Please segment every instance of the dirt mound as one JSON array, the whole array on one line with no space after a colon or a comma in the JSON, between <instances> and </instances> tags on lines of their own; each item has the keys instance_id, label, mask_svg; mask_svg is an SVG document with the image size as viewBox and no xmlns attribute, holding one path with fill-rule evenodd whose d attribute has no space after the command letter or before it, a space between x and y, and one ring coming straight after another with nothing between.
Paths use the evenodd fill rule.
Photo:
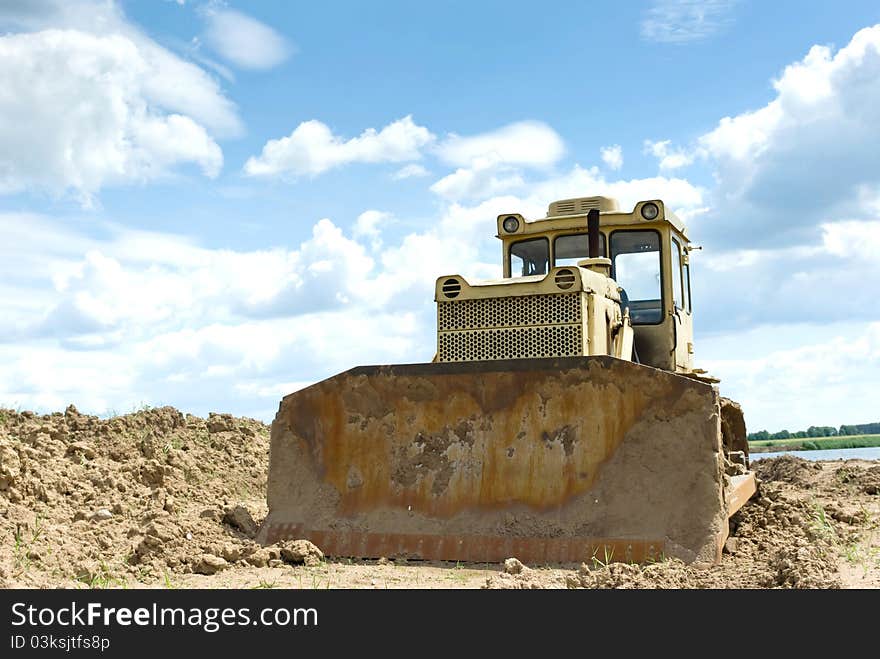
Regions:
<instances>
[{"instance_id":1,"label":"dirt mound","mask_svg":"<svg viewBox=\"0 0 880 659\"><path fill-rule=\"evenodd\" d=\"M502 571L486 579L486 583L481 588L486 589L534 589L559 588L564 586L564 577L557 575L553 578L548 579L546 575L539 571L534 570L527 567L514 556L505 560Z\"/></svg>"},{"instance_id":2,"label":"dirt mound","mask_svg":"<svg viewBox=\"0 0 880 659\"><path fill-rule=\"evenodd\" d=\"M835 470L835 475L839 478L842 483L853 484L857 486L861 492L870 495L880 495L880 466L874 466L867 469L853 469L852 466L845 465Z\"/></svg>"},{"instance_id":3,"label":"dirt mound","mask_svg":"<svg viewBox=\"0 0 880 659\"><path fill-rule=\"evenodd\" d=\"M783 455L776 457L756 461L751 465L760 480L769 482L776 481L784 481L790 483L802 484L809 481L811 473L821 469L821 465L792 455Z\"/></svg>"},{"instance_id":4,"label":"dirt mound","mask_svg":"<svg viewBox=\"0 0 880 659\"><path fill-rule=\"evenodd\" d=\"M776 459L756 462L763 477L759 495L750 500L730 521L730 533L721 564L709 569L698 569L673 559L645 565L593 562L563 574L562 580L567 588L608 589L753 588L837 588L843 585L841 570L856 573L866 586L876 582L874 575L880 566L880 548L874 539L880 518L880 506L872 492L880 471L880 466L849 461L842 468L830 463L815 463L784 456ZM483 588L517 588L558 587L559 577L540 578L541 572L524 566L517 572L508 571L488 578Z\"/></svg>"},{"instance_id":5,"label":"dirt mound","mask_svg":"<svg viewBox=\"0 0 880 659\"><path fill-rule=\"evenodd\" d=\"M257 420L211 414L207 420L184 414L170 407L148 409L108 419L82 415L72 405L63 413L40 416L31 413L0 409L0 528L4 549L0 558L0 578L20 586L65 585L77 581L92 585L155 580L168 573L218 571L238 561L260 566L283 560L279 552L258 547L251 539L257 530L253 517L263 518L269 428Z\"/></svg>"}]
</instances>

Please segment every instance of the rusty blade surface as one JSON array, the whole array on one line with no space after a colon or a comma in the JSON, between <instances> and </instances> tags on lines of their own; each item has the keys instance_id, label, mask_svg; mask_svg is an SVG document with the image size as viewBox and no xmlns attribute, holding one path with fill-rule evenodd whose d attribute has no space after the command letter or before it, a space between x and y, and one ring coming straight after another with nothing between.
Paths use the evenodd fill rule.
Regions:
<instances>
[{"instance_id":1,"label":"rusty blade surface","mask_svg":"<svg viewBox=\"0 0 880 659\"><path fill-rule=\"evenodd\" d=\"M321 547L325 554L332 557L347 557L376 558L385 557L430 560L498 563L512 556L531 564L552 563L576 563L597 560L602 562L617 561L641 563L660 560L664 553L664 542L660 540L626 540L603 538L530 538L478 536L399 534L389 533L385 534L350 531L311 531L298 524L275 524L268 529L267 542L272 543L288 539L306 539Z\"/></svg>"},{"instance_id":2,"label":"rusty blade surface","mask_svg":"<svg viewBox=\"0 0 880 659\"><path fill-rule=\"evenodd\" d=\"M441 546L444 558L464 560L470 546L502 546L508 538L550 543L581 542L584 548L602 538L633 545L662 543L668 553L689 560L714 561L716 539L726 523L728 506L722 480L718 392L705 383L607 356L461 363L440 363L356 368L285 397L272 427L268 497L270 511L260 536L264 543L277 525L293 525L353 551L362 542L403 542L408 552L414 540L400 538L454 538ZM370 540L342 541L346 533L359 533Z\"/></svg>"}]
</instances>

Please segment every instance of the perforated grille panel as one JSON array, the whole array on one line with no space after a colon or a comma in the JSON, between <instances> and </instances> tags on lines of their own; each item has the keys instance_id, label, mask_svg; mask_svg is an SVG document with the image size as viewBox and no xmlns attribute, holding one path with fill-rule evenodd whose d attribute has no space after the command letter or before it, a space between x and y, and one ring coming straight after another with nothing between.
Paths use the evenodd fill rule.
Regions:
<instances>
[{"instance_id":1,"label":"perforated grille panel","mask_svg":"<svg viewBox=\"0 0 880 659\"><path fill-rule=\"evenodd\" d=\"M570 356L581 355L581 327L572 325L557 326L530 327L503 329L475 330L441 333L439 343L440 361L468 361Z\"/></svg>"},{"instance_id":2,"label":"perforated grille panel","mask_svg":"<svg viewBox=\"0 0 880 659\"><path fill-rule=\"evenodd\" d=\"M447 301L438 302L438 358L440 362L471 361L546 357L577 356L583 354L583 342L580 293L573 293Z\"/></svg>"},{"instance_id":3,"label":"perforated grille panel","mask_svg":"<svg viewBox=\"0 0 880 659\"><path fill-rule=\"evenodd\" d=\"M442 301L438 303L438 331L491 328L504 328L535 325L581 324L579 293L567 293L497 298L474 299L455 301Z\"/></svg>"}]
</instances>

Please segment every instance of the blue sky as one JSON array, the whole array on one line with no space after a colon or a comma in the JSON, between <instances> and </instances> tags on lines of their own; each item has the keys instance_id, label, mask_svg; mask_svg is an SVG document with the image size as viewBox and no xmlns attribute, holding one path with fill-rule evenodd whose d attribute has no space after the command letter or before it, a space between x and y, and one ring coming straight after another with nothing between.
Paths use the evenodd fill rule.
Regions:
<instances>
[{"instance_id":1,"label":"blue sky","mask_svg":"<svg viewBox=\"0 0 880 659\"><path fill-rule=\"evenodd\" d=\"M870 2L827 3L682 0L608 3L443 2L427 3L0 0L0 67L6 93L0 95L0 290L6 311L0 321L0 404L51 411L72 402L97 415L147 404L171 404L200 415L217 409L271 420L281 394L360 363L429 361L434 349L432 285L438 275L496 276L500 271L494 216L512 210L539 218L553 199L609 193L628 206L642 198L664 198L687 220L693 240L705 246L693 265L697 362L723 378L722 392L743 402L751 429L866 422L880 419L875 400L880 378L880 313L874 299L880 277L880 158L880 7Z\"/></svg>"}]
</instances>

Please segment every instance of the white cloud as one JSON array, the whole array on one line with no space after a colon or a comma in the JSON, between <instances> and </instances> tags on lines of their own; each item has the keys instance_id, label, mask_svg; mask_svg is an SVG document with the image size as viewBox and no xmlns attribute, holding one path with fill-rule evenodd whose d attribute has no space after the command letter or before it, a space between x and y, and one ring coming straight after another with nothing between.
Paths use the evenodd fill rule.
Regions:
<instances>
[{"instance_id":1,"label":"white cloud","mask_svg":"<svg viewBox=\"0 0 880 659\"><path fill-rule=\"evenodd\" d=\"M558 161L565 152L564 144L560 136L551 128L542 122L534 121L525 121L507 125L495 130L480 134L463 137L451 133L437 148L437 154L444 162L462 167L470 167L477 161L511 165L536 166L548 166Z\"/></svg>"},{"instance_id":2,"label":"white cloud","mask_svg":"<svg viewBox=\"0 0 880 659\"><path fill-rule=\"evenodd\" d=\"M880 323L848 323L831 326L766 326L759 329L707 339L697 350L711 357L701 361L714 375L721 377L721 391L742 403L749 431L764 429L776 431L784 428L794 432L810 425L834 425L876 421L876 392L880 386ZM782 345L768 339L774 332L784 337Z\"/></svg>"},{"instance_id":3,"label":"white cloud","mask_svg":"<svg viewBox=\"0 0 880 659\"><path fill-rule=\"evenodd\" d=\"M425 327L409 305L395 312L384 308L392 297L414 284L412 271L381 279L363 245L349 238L327 218L316 222L310 237L295 249L236 251L203 248L182 236L131 230L108 224L105 237L90 237L70 228L70 222L36 216L0 215L3 233L18 240L14 246L0 245L0 269L6 312L0 323L0 357L5 365L0 377L0 402L54 409L74 401L93 412L127 408L141 400L172 403L191 410L230 409L268 419L277 401L266 398L278 383L313 381L367 360L402 361L405 354L431 359L431 340L414 339ZM373 213L362 215L359 225L378 235L380 217ZM239 384L250 392L248 399L235 401ZM352 327L357 327L358 341L352 341ZM427 290L431 283L415 282Z\"/></svg>"},{"instance_id":4,"label":"white cloud","mask_svg":"<svg viewBox=\"0 0 880 659\"><path fill-rule=\"evenodd\" d=\"M18 343L0 343L0 358L10 366L0 377L0 400L55 410L72 401L91 411L126 408L139 401L174 404L199 413L218 408L270 419L281 388L295 388L361 363L428 361L434 350L433 284L438 276L456 273L475 279L501 276L494 218L501 212L518 211L532 218L542 217L551 200L589 194L616 196L627 209L640 199L662 197L679 213L696 212L705 207L705 191L681 178L607 180L597 168L573 168L563 175L521 185L518 196L493 197L472 205L448 204L425 228L394 239L381 231L390 219L386 212L369 209L355 219L350 237L327 218L315 223L310 238L294 249L239 251L206 249L182 237L110 227L105 239L88 239L68 229L56 232L52 222L40 217L26 218L56 240L47 243L18 224L14 234L22 239L9 253L31 269L26 275L13 262L0 272L11 284L13 317L0 322L0 337L18 332ZM838 261L814 268L818 247L767 256L755 250L732 257L699 253L692 263L697 328L705 333L697 341L697 360L725 378L725 393L742 398L748 388L750 368L765 368L752 353L744 365L731 364L727 353L714 347L711 330L748 328L760 323L806 321L816 312L804 288L828 298L833 290L851 290L850 270L835 276ZM827 226L828 250L845 250L847 231L873 232L876 226ZM863 319L873 311L855 297L835 307L835 318ZM362 242L382 239L390 245L370 253ZM763 411L747 409L750 419L771 419ZM119 369L112 379L101 378L102 370ZM39 304L14 303L25 298L40 299ZM753 287L749 276L764 284ZM45 377L46 368L58 378Z\"/></svg>"},{"instance_id":5,"label":"white cloud","mask_svg":"<svg viewBox=\"0 0 880 659\"><path fill-rule=\"evenodd\" d=\"M425 167L417 163L413 163L403 167L392 174L392 179L397 180L401 180L409 178L429 176L430 172Z\"/></svg>"},{"instance_id":6,"label":"white cloud","mask_svg":"<svg viewBox=\"0 0 880 659\"><path fill-rule=\"evenodd\" d=\"M845 219L877 220L877 200L880 195L880 169L876 145L880 143L880 67L880 25L858 31L847 45L835 52L828 46L814 46L802 60L788 66L774 83L776 95L765 107L722 119L715 129L698 139L698 150L715 166L718 185L715 195L716 216L711 235L719 242L741 245L745 240L777 244L813 244L820 239L822 224ZM730 215L723 220L722 209Z\"/></svg>"},{"instance_id":7,"label":"white cloud","mask_svg":"<svg viewBox=\"0 0 880 659\"><path fill-rule=\"evenodd\" d=\"M692 259L692 288L698 328L702 331L743 331L749 328L771 325L806 323L824 324L848 320L869 321L880 319L880 310L865 301L873 296L872 290L880 279L880 267L851 248L846 257L836 256L820 243L809 246L798 246L779 249L753 249L722 251L708 250L696 254ZM817 300L834 301L817 305Z\"/></svg>"},{"instance_id":8,"label":"white cloud","mask_svg":"<svg viewBox=\"0 0 880 659\"><path fill-rule=\"evenodd\" d=\"M363 237L377 239L382 232L380 225L387 223L391 218L391 214L375 210L369 210L359 214L354 224L354 234L355 238Z\"/></svg>"},{"instance_id":9,"label":"white cloud","mask_svg":"<svg viewBox=\"0 0 880 659\"><path fill-rule=\"evenodd\" d=\"M430 189L435 193L451 201L472 200L481 200L521 188L525 183L521 167L545 168L554 164L564 155L565 149L562 139L554 130L542 122L524 121L507 125L495 130L470 136L449 135L437 146L435 153L443 162L459 166L456 170L435 182Z\"/></svg>"},{"instance_id":10,"label":"white cloud","mask_svg":"<svg viewBox=\"0 0 880 659\"><path fill-rule=\"evenodd\" d=\"M732 11L738 0L653 0L651 7L645 14L641 23L641 36L645 41L678 44L684 44L703 40L717 33L732 22Z\"/></svg>"},{"instance_id":11,"label":"white cloud","mask_svg":"<svg viewBox=\"0 0 880 659\"><path fill-rule=\"evenodd\" d=\"M207 23L204 41L224 59L241 68L258 70L271 68L283 62L292 53L292 47L278 32L261 22L238 11L215 6L210 6L202 11Z\"/></svg>"},{"instance_id":12,"label":"white cloud","mask_svg":"<svg viewBox=\"0 0 880 659\"><path fill-rule=\"evenodd\" d=\"M216 176L223 163L222 151L212 135L229 136L242 129L234 105L224 97L216 82L198 67L173 55L127 24L114 5L87 4L86 8L47 3L48 14L7 11L5 20L39 30L0 36L0 73L6 94L0 95L0 193L37 189L59 195L72 190L88 205L102 186L151 179L168 175L179 164L194 163L206 176ZM73 25L77 28L56 29L46 24ZM96 10L94 16L86 14L88 6Z\"/></svg>"},{"instance_id":13,"label":"white cloud","mask_svg":"<svg viewBox=\"0 0 880 659\"><path fill-rule=\"evenodd\" d=\"M659 162L658 164L661 171L669 171L682 168L689 165L694 162L695 157L694 153L679 149L670 149L671 140L657 141L645 140L644 144L645 152L650 154L657 158Z\"/></svg>"},{"instance_id":14,"label":"white cloud","mask_svg":"<svg viewBox=\"0 0 880 659\"><path fill-rule=\"evenodd\" d=\"M466 199L485 199L523 186L524 180L518 170L489 160L477 160L470 168L461 168L437 181L430 188L433 192L447 199L455 201Z\"/></svg>"},{"instance_id":15,"label":"white cloud","mask_svg":"<svg viewBox=\"0 0 880 659\"><path fill-rule=\"evenodd\" d=\"M622 146L616 144L611 146L601 147L600 152L601 158L608 168L615 171L621 169L623 162Z\"/></svg>"},{"instance_id":16,"label":"white cloud","mask_svg":"<svg viewBox=\"0 0 880 659\"><path fill-rule=\"evenodd\" d=\"M128 21L117 4L111 0L81 0L77 2L62 0L35 0L0 7L0 24L5 22L17 28L14 32L40 33L47 30L60 30L103 38L120 37L134 45L138 55L120 74L132 76L141 88L142 96L154 112L168 111L190 117L219 137L237 136L242 132L243 126L234 103L224 96L216 81L199 67L177 56L148 37ZM34 78L46 86L54 86L56 71L49 70ZM82 59L88 59L88 52L83 52ZM114 82L115 78L111 76L108 82Z\"/></svg>"},{"instance_id":17,"label":"white cloud","mask_svg":"<svg viewBox=\"0 0 880 659\"><path fill-rule=\"evenodd\" d=\"M837 257L867 261L873 264L880 253L880 221L841 221L841 222L822 224L823 238L822 236L823 252Z\"/></svg>"},{"instance_id":18,"label":"white cloud","mask_svg":"<svg viewBox=\"0 0 880 659\"><path fill-rule=\"evenodd\" d=\"M581 196L605 195L618 199L621 209L631 210L639 200L662 198L678 214L685 214L701 208L705 202L705 190L691 183L685 179L660 176L641 179L619 180L608 181L595 167L587 169L577 166L564 175L533 184L530 188L529 197L537 201L543 200L544 211L549 201Z\"/></svg>"},{"instance_id":19,"label":"white cloud","mask_svg":"<svg viewBox=\"0 0 880 659\"><path fill-rule=\"evenodd\" d=\"M320 121L312 120L301 123L289 136L267 141L260 156L249 158L244 167L245 174L252 176L287 176L318 175L330 169L352 163L402 162L420 159L421 149L433 141L434 137L427 128L415 124L409 115L386 126L379 131L372 128L365 130L360 136L346 140L332 133L331 129Z\"/></svg>"}]
</instances>

